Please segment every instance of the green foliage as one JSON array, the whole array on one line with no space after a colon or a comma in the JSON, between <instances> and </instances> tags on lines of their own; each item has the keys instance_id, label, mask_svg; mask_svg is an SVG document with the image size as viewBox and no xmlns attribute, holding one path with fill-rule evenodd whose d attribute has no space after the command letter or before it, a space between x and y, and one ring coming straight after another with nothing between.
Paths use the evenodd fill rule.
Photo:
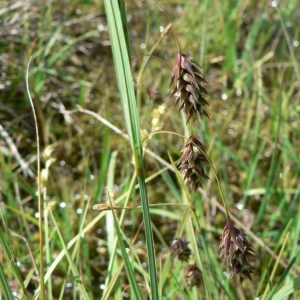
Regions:
<instances>
[{"instance_id":1,"label":"green foliage","mask_svg":"<svg viewBox=\"0 0 300 300\"><path fill-rule=\"evenodd\" d=\"M290 299L298 296L300 289L299 279L300 197L299 63L300 59L299 0L277 2L273 1L160 1L166 12L154 1L128 1L120 13L116 5L124 1L94 1L54 1L41 3L4 1L0 5L0 17L3 23L0 36L0 208L1 229L0 246L0 297L7 299L39 299L39 260L43 253L45 258L45 299L100 299L143 298L157 292L157 299ZM192 129L206 146L206 151L216 170L206 169L210 178L196 194L189 194L175 169L182 147L185 121L169 99L170 69L177 56L176 42L168 25L173 20L181 49L201 64L207 84L210 120L192 124ZM228 204L230 213L238 227L246 232L257 252L252 262L258 274L252 274L253 281L238 282L228 276L228 271L219 257L218 248L225 218L216 175ZM25 86L25 71L30 55L29 86L37 114L40 133L45 245L43 250L39 248L39 236L35 128ZM182 236L189 241L192 254L188 262L175 261L169 248L173 240ZM197 263L203 274L203 280L199 288L189 286L185 278L188 265Z\"/></svg>"}]
</instances>

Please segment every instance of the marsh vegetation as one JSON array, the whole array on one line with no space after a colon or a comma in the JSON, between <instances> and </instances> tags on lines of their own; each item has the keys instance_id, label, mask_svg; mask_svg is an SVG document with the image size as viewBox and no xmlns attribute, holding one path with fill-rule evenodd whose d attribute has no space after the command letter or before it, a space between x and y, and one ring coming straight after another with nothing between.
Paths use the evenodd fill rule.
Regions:
<instances>
[{"instance_id":1,"label":"marsh vegetation","mask_svg":"<svg viewBox=\"0 0 300 300\"><path fill-rule=\"evenodd\" d=\"M126 1L126 18L128 29L123 35L127 43L140 134L144 148L144 173L153 233L158 299L296 299L300 292L299 244L300 236L300 159L300 69L300 5L300 1L182 1L164 0L159 2L165 11L154 1ZM1 1L0 6L0 195L1 214L0 265L1 296L13 295L17 299L39 299L40 273L40 255L45 256L45 299L133 299L139 292L145 300L153 292L149 273L149 249L146 239L144 203L137 185L140 173L136 173L137 162L132 151L132 139L124 113L112 50L113 45L108 28L107 13L103 1L82 0L70 1L25 1ZM190 107L179 111L171 97L170 80L178 50L170 22L174 24L181 51L199 63L204 78L203 87L207 90L205 110L210 117L188 122ZM230 270L219 256L219 245L226 249L226 235L222 232L227 220L222 198L226 201L229 214L241 237L244 231L255 254L251 259L251 280L230 276ZM191 151L198 140L187 140L192 134L201 141L195 155L201 154L201 144L205 145L206 163L201 170L209 179L192 181L192 190L187 187L189 178L181 179L178 161L184 169L190 158L181 159L185 151ZM37 174L37 153L35 125L26 89L25 72L31 56L28 80L31 95L37 115L40 138L44 236L45 240L43 252L39 246L40 237ZM124 256L128 255L133 279ZM190 118L197 116L197 105Z\"/></svg>"}]
</instances>

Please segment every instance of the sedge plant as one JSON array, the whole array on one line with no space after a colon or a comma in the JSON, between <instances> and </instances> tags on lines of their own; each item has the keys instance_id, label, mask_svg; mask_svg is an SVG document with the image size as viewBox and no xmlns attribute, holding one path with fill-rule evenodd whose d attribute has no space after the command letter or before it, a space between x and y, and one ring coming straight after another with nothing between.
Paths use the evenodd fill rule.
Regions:
<instances>
[{"instance_id":1,"label":"sedge plant","mask_svg":"<svg viewBox=\"0 0 300 300\"><path fill-rule=\"evenodd\" d=\"M149 210L149 203L145 181L145 170L139 121L130 65L130 57L129 40L124 27L124 4L106 0L105 4L112 44L113 55L126 126L133 152L135 166L140 189L149 261L150 282L152 299L158 299L157 284L157 274L151 220ZM187 55L182 54L175 34L178 49L178 53L171 77L171 85L172 89L171 96L175 98L175 106L179 106L179 111L183 111L186 117L186 124L190 126L191 133L182 150L182 156L178 163L179 172L186 187L194 193L202 186L202 182L209 179L205 172L205 167L211 164L206 152L206 148L194 134L192 128L192 122L199 122L204 117L209 117L206 108L209 104L205 97L207 91L204 86L206 82L204 78L199 64ZM227 222L224 228L220 245L221 250L221 257L225 258L233 276L238 275L242 282L245 278L251 279L251 274L255 271L248 261L254 253L254 248L248 241L244 232L233 225L224 198L223 202L226 214ZM186 240L179 238L173 242L172 249L179 260L188 261L191 253ZM201 271L196 264L190 264L185 276L191 286L199 285L201 281ZM204 283L207 296L211 298L206 281L204 275ZM127 272L132 273L127 263ZM135 294L138 298L137 291Z\"/></svg>"},{"instance_id":2,"label":"sedge plant","mask_svg":"<svg viewBox=\"0 0 300 300\"><path fill-rule=\"evenodd\" d=\"M259 299L286 300L299 293L299 238L300 234L299 203L299 80L299 34L294 17L298 14L299 1L263 3L239 1L229 3L204 0L200 2L190 1L181 4L169 2L180 43L175 39L177 47L166 47L173 37L167 33L175 27L171 22L164 28L164 8L154 9L157 1L127 1L116 1L105 1L106 17L102 1L91 2L77 1L66 6L59 1L32 6L30 1L20 5L8 2L1 5L0 14L4 22L0 58L1 81L0 130L0 212L2 231L0 242L0 297L7 299L118 299L129 297L133 299ZM27 62L32 54L33 60L29 78L37 120L33 120L23 80ZM112 77L117 77L121 102L118 97ZM110 45L114 53L115 75L112 69ZM39 129L40 142L36 143L35 124ZM168 68L167 62L175 60L174 68ZM139 59L140 49L144 50L142 63ZM126 130L121 126L124 111ZM42 176L42 190L36 188ZM160 31L160 39L154 36Z\"/></svg>"}]
</instances>

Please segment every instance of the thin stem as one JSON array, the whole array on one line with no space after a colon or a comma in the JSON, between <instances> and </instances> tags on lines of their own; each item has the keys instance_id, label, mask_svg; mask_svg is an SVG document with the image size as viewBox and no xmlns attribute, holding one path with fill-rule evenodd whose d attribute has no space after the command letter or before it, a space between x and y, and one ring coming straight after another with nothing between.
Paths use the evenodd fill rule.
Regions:
<instances>
[{"instance_id":1,"label":"thin stem","mask_svg":"<svg viewBox=\"0 0 300 300\"><path fill-rule=\"evenodd\" d=\"M43 223L43 203L41 178L40 153L40 145L39 132L37 118L33 102L31 97L30 92L28 81L29 73L29 68L31 60L31 56L27 65L26 74L26 86L27 92L32 109L34 119L36 135L37 153L37 175L38 195L38 199L39 221L39 233L40 263L40 299L43 300L45 299L44 272L44 261L43 250L44 246Z\"/></svg>"},{"instance_id":2,"label":"thin stem","mask_svg":"<svg viewBox=\"0 0 300 300\"><path fill-rule=\"evenodd\" d=\"M196 148L207 158L209 162L211 167L212 167L219 189L221 197L225 211L226 218L229 219L230 219L230 217L227 205L225 199L224 194L221 187L216 171L212 162L206 153L194 143L193 143Z\"/></svg>"},{"instance_id":3,"label":"thin stem","mask_svg":"<svg viewBox=\"0 0 300 300\"><path fill-rule=\"evenodd\" d=\"M172 27L174 36L176 43L176 47L177 45L178 52L182 52L181 51L178 38L175 28L175 27L169 15L164 8L158 1L154 0L153 0L161 9L165 14L166 12L166 15Z\"/></svg>"},{"instance_id":4,"label":"thin stem","mask_svg":"<svg viewBox=\"0 0 300 300\"><path fill-rule=\"evenodd\" d=\"M210 159L209 160L214 173L220 193L223 204L225 210L225 214L227 219L230 219L230 215L228 209L225 199L224 194L222 190L222 188L219 181L218 177L216 173L216 171Z\"/></svg>"}]
</instances>

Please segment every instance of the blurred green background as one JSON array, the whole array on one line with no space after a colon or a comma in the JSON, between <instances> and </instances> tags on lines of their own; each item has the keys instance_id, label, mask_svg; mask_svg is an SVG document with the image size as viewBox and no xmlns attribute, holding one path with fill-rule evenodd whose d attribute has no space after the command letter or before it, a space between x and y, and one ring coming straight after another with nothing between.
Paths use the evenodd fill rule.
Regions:
<instances>
[{"instance_id":1,"label":"blurred green background","mask_svg":"<svg viewBox=\"0 0 300 300\"><path fill-rule=\"evenodd\" d=\"M253 282L246 281L241 285L223 275L225 264L218 259L217 251L225 220L220 205L219 191L212 169L208 171L211 179L195 197L195 208L202 230L201 234L207 248L198 250L204 252L205 268L209 275L215 299L254 299L276 284L299 247L300 221L299 214L300 154L300 70L300 1L292 1L184 1L162 0L165 12L153 1L126 1L126 5L132 60L132 69L140 113L141 130L144 136L158 130L163 130L183 134L185 122L169 98L169 89L171 70L177 55L176 40L168 26L171 20L174 24L182 52L192 56L202 67L207 82L210 120L194 124L194 132L206 146L208 154L214 165L232 215L239 219L243 228L253 231L249 238L258 252L252 263L258 273L253 275ZM43 179L46 205L52 212L66 244L86 227L91 226L82 236L79 246L72 248L74 262L91 299L100 299L106 283L109 253L106 215L92 209L93 205L105 202L107 190L122 204L130 186L134 170L130 146L127 140L82 109L94 112L126 133L113 63L107 22L102 1L45 1L17 0L0 2L0 184L1 228L26 285L27 297L31 298L39 283L33 271L40 255L38 247L38 213L36 175L36 150L34 122L25 84L25 73L28 60L32 56L29 77L29 86L37 113L41 140ZM185 215L182 190L173 171L155 174L165 166L153 156L146 155L147 176L155 176L148 184L150 203L158 205L153 211L154 236L158 266L169 263L171 241L184 232L181 216ZM68 261L63 257L51 272L53 295L54 299L79 299L75 276L70 275ZM161 133L153 136L145 145L158 156L169 163L169 153L174 160L179 159L184 140L170 133ZM164 275L162 299L190 299L184 296L182 267L175 264L174 270ZM135 236L142 221L141 211L127 211L122 231L131 239ZM46 234L49 238L47 264L51 264L64 247L56 235L51 219ZM20 286L7 258L0 256L0 260L12 291L19 293ZM134 247L142 265L147 263L143 230L138 233ZM280 286L287 285L300 274L298 257ZM120 275L123 299L130 297L125 272ZM129 205L139 204L139 194L132 191ZM296 284L285 299L298 296ZM118 299L112 291L110 299Z\"/></svg>"}]
</instances>

